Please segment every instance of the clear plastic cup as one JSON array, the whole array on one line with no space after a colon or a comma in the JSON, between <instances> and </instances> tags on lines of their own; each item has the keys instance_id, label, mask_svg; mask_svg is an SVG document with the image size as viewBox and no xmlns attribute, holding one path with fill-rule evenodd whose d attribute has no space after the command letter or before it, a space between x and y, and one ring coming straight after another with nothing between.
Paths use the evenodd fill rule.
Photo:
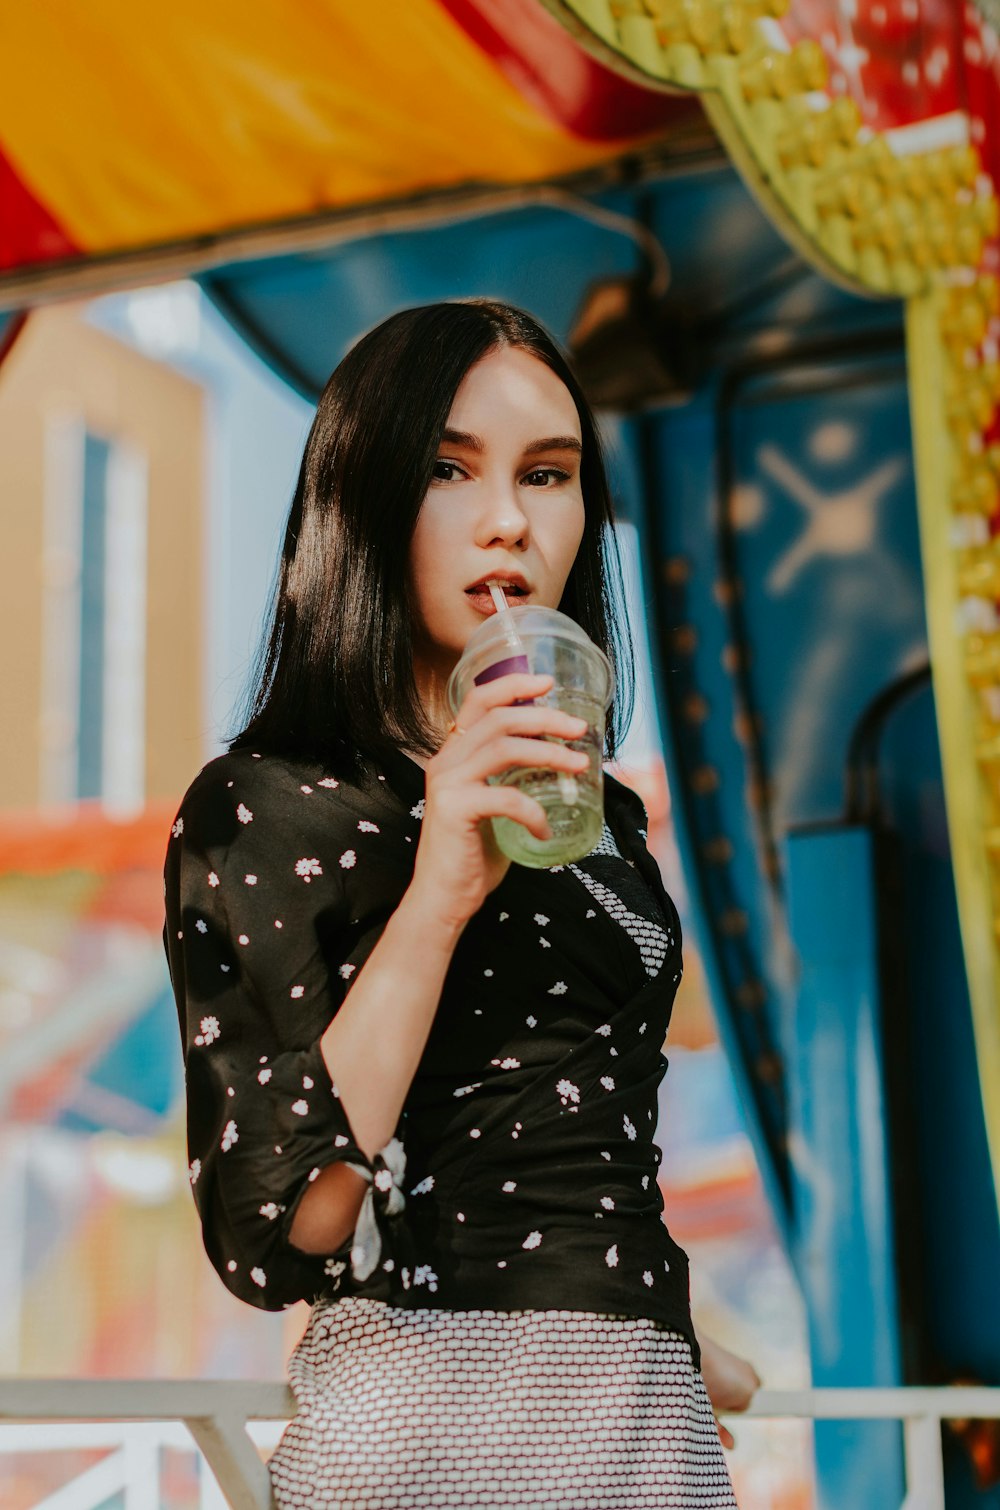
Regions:
<instances>
[{"instance_id":1,"label":"clear plastic cup","mask_svg":"<svg viewBox=\"0 0 1000 1510\"><path fill-rule=\"evenodd\" d=\"M513 672L553 675L555 684L539 698L517 700L554 706L586 721L588 727L580 739L566 740L550 734L538 737L586 752L590 764L580 773L567 773L548 766L514 767L489 779L492 784L514 785L544 806L553 838L540 840L519 822L497 816L490 821L500 851L517 863L538 869L568 863L588 854L600 840L603 824L603 757L606 713L613 697L614 674L607 656L568 615L546 607L527 605L489 616L472 634L447 683L446 696L452 715L456 716L471 687Z\"/></svg>"}]
</instances>

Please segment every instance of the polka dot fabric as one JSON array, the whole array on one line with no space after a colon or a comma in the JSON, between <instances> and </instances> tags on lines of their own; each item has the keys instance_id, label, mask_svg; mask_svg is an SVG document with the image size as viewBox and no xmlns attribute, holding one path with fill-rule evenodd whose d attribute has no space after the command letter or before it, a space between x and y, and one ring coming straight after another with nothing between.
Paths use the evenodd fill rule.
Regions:
<instances>
[{"instance_id":1,"label":"polka dot fabric","mask_svg":"<svg viewBox=\"0 0 1000 1510\"><path fill-rule=\"evenodd\" d=\"M452 1505L467 1510L506 1510L512 1506L593 1510L735 1510L736 1503L707 1394L685 1338L653 1319L555 1309L525 1311L400 1309L358 1296L317 1305L288 1369L299 1410L268 1464L279 1510L418 1510Z\"/></svg>"}]
</instances>

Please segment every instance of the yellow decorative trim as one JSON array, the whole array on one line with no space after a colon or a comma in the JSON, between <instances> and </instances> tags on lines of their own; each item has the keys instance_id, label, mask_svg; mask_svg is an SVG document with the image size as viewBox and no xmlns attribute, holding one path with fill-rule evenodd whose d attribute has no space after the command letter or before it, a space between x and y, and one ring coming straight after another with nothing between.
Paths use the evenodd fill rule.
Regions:
<instances>
[{"instance_id":1,"label":"yellow decorative trim","mask_svg":"<svg viewBox=\"0 0 1000 1510\"><path fill-rule=\"evenodd\" d=\"M987 527L983 513L956 513L948 506L960 449L941 421L949 382L948 344L943 335L953 329L948 317L955 306L950 292L936 289L906 301L906 320L913 440L929 641L954 874L973 1017L981 1091L995 1181L1000 1165L1000 941L994 923L1000 915L1000 852L990 841L1000 833L1000 773L985 760L979 765L977 747L1000 742L1000 660L992 631L978 632L970 626L963 635L962 614L974 625L977 612L986 626L995 618L995 607L988 598L960 597L962 573L979 564L955 549L955 522L972 518ZM949 1032L948 1001L941 1001L941 1033Z\"/></svg>"},{"instance_id":2,"label":"yellow decorative trim","mask_svg":"<svg viewBox=\"0 0 1000 1510\"><path fill-rule=\"evenodd\" d=\"M917 127L882 134L865 127L853 101L828 97L826 56L814 40L790 46L777 23L789 0L541 0L548 10L601 62L634 81L671 93L695 92L737 169L785 238L829 279L859 294L905 299L908 375L929 641L953 864L988 1140L1000 1206L1000 524L1000 446L983 443L1000 402L1000 363L985 354L988 321L1000 311L998 281L980 273L984 245L998 236L998 198L973 146ZM941 1031L949 1031L945 1001Z\"/></svg>"}]
</instances>

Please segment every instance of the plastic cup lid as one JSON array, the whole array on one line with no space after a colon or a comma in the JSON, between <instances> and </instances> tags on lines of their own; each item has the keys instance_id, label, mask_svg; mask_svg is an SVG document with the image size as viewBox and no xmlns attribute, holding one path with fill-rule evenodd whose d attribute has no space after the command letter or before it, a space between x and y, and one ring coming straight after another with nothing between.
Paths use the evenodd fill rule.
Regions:
<instances>
[{"instance_id":1,"label":"plastic cup lid","mask_svg":"<svg viewBox=\"0 0 1000 1510\"><path fill-rule=\"evenodd\" d=\"M541 638L556 638L568 641L602 660L607 670L608 685L604 707L610 705L614 688L614 676L610 660L574 619L558 610L539 605L511 606L510 616L521 643ZM473 659L487 661L491 653L504 652L509 656L517 655L517 646L512 644L508 626L501 622L506 615L492 614L471 633L462 656L450 676L447 688L447 700L453 712L457 711L456 699L459 674Z\"/></svg>"}]
</instances>

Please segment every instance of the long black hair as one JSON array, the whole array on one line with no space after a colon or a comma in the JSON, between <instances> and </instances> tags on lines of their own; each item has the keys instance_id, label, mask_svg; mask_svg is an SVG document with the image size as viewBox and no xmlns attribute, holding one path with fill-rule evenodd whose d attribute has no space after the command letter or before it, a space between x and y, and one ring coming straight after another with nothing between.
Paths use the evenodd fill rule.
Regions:
<instances>
[{"instance_id":1,"label":"long black hair","mask_svg":"<svg viewBox=\"0 0 1000 1510\"><path fill-rule=\"evenodd\" d=\"M471 366L493 350L508 346L526 350L556 372L576 402L582 433L581 485L585 508L585 530L559 606L610 656L617 686L608 717L605 752L613 759L633 714L635 660L627 623L621 562L600 439L583 391L552 339L529 314L503 303L477 299L425 305L396 313L360 339L334 370L321 395L307 441L288 518L269 622L257 652L241 711L242 726L227 746L312 758L349 781L371 771L389 751L404 748L431 755L439 745L419 699L413 669L412 616L407 573L410 541L457 389Z\"/></svg>"}]
</instances>

